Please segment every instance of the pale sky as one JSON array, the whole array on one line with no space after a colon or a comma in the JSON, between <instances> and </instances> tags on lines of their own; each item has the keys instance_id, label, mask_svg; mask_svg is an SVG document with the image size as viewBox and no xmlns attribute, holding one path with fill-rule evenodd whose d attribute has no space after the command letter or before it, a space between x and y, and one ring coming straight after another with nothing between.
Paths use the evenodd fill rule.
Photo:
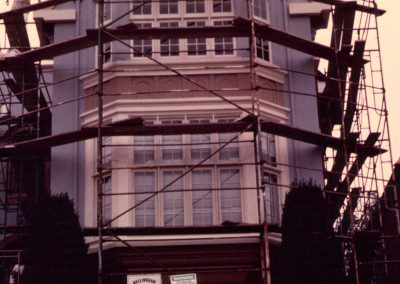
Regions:
<instances>
[{"instance_id":1,"label":"pale sky","mask_svg":"<svg viewBox=\"0 0 400 284\"><path fill-rule=\"evenodd\" d=\"M395 163L400 157L400 93L399 89L400 81L398 68L400 68L400 56L398 55L400 40L400 1L396 0L376 0L379 8L387 10L386 14L380 17L379 18L379 28L381 44L381 49L383 61L383 68L386 91L386 95L389 114L389 121L391 136L393 157ZM8 10L13 1L10 0L10 6L6 6L6 0L0 0L0 11ZM3 40L4 37L4 31L0 28L0 35ZM37 1L33 0L32 3Z\"/></svg>"}]
</instances>

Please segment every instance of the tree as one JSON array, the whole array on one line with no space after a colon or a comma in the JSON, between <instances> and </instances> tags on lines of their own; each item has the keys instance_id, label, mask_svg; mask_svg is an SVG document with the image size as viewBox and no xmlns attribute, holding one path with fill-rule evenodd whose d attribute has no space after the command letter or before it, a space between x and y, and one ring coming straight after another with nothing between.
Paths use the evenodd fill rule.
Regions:
<instances>
[{"instance_id":1,"label":"tree","mask_svg":"<svg viewBox=\"0 0 400 284\"><path fill-rule=\"evenodd\" d=\"M25 265L24 282L29 283L90 283L90 270L91 266L88 259L87 250L88 247L85 242L83 232L80 225L78 217L74 209L74 202L69 198L68 194L59 194L59 195L48 197L24 210L24 214L27 230L27 238L24 245L25 249L25 254L23 260Z\"/></svg>"},{"instance_id":2,"label":"tree","mask_svg":"<svg viewBox=\"0 0 400 284\"><path fill-rule=\"evenodd\" d=\"M329 223L327 203L320 188L310 182L308 183L303 182L299 184L295 184L293 189L287 194L283 211L282 222L282 254L280 279L280 283L342 283L344 279L344 267L340 240L334 239L334 232L332 227Z\"/></svg>"}]
</instances>

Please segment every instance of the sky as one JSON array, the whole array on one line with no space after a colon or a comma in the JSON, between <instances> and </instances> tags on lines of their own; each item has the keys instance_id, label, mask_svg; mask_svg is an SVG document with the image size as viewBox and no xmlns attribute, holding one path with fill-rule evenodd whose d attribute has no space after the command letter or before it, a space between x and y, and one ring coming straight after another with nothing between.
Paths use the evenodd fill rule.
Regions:
<instances>
[{"instance_id":1,"label":"sky","mask_svg":"<svg viewBox=\"0 0 400 284\"><path fill-rule=\"evenodd\" d=\"M399 44L400 44L400 0L376 0L378 7L387 11L384 15L378 18L381 47L381 51L383 62L383 69L389 118L389 122L392 145L392 150L394 162L400 158L400 82L398 67L400 68ZM12 0L10 1L10 6L5 6L6 0L0 0L0 11L8 10L12 3ZM330 32L328 31L323 31L316 37L328 39ZM0 36L3 37L4 31L0 29ZM35 0L31 2L36 2Z\"/></svg>"}]
</instances>

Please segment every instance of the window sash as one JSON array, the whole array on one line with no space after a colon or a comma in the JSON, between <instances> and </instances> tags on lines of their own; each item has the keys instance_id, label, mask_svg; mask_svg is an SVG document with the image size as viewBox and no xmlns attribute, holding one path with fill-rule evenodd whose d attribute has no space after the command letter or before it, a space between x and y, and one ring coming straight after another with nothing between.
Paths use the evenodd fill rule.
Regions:
<instances>
[{"instance_id":1,"label":"window sash","mask_svg":"<svg viewBox=\"0 0 400 284\"><path fill-rule=\"evenodd\" d=\"M279 196L277 184L278 180L277 175L266 172L265 171L263 176L264 188L264 208L266 221L269 223L279 223L280 219L279 210Z\"/></svg>"},{"instance_id":2,"label":"window sash","mask_svg":"<svg viewBox=\"0 0 400 284\"><path fill-rule=\"evenodd\" d=\"M186 13L204 13L205 11L205 4L204 0L189 0L187 1L186 2Z\"/></svg>"},{"instance_id":3,"label":"window sash","mask_svg":"<svg viewBox=\"0 0 400 284\"><path fill-rule=\"evenodd\" d=\"M133 47L138 50L141 52L139 52L135 50L133 52L133 56L136 57L145 57L145 55L151 56L153 51L152 40L150 39L137 39L133 40ZM151 28L151 23L135 23L135 24L139 29L142 28Z\"/></svg>"},{"instance_id":4,"label":"window sash","mask_svg":"<svg viewBox=\"0 0 400 284\"><path fill-rule=\"evenodd\" d=\"M199 226L202 225L213 225L213 202L212 181L212 171L208 169L204 170L193 170L191 177L191 185L192 189L206 189L203 191L192 191L192 205L193 225Z\"/></svg>"},{"instance_id":5,"label":"window sash","mask_svg":"<svg viewBox=\"0 0 400 284\"><path fill-rule=\"evenodd\" d=\"M213 12L230 12L232 11L232 7L231 0L213 0Z\"/></svg>"},{"instance_id":6,"label":"window sash","mask_svg":"<svg viewBox=\"0 0 400 284\"><path fill-rule=\"evenodd\" d=\"M215 55L229 55L234 53L233 41L233 37L225 37L221 38L214 38L214 43ZM223 21L214 21L214 26L223 26L230 25L233 23L230 21L225 20Z\"/></svg>"},{"instance_id":7,"label":"window sash","mask_svg":"<svg viewBox=\"0 0 400 284\"><path fill-rule=\"evenodd\" d=\"M165 189L167 191L172 191L176 190L176 192L167 192L163 193L163 215L164 219L163 224L166 226L184 226L184 202L183 183L183 179L181 178ZM183 171L179 170L175 170L169 171L165 170L167 171L163 171L163 185L165 186L183 174Z\"/></svg>"},{"instance_id":8,"label":"window sash","mask_svg":"<svg viewBox=\"0 0 400 284\"><path fill-rule=\"evenodd\" d=\"M152 14L152 4L151 6L152 1L146 0L134 0L133 5L133 9L132 13L135 15L148 15ZM147 2L149 3L146 3Z\"/></svg>"},{"instance_id":9,"label":"window sash","mask_svg":"<svg viewBox=\"0 0 400 284\"><path fill-rule=\"evenodd\" d=\"M135 208L135 213L134 211L135 219L135 226L140 227L155 226L155 200L156 199L152 198ZM156 189L156 184L155 173L151 171L147 172L134 172L134 191L135 193L154 192ZM135 204L138 204L150 196L151 196L151 193L146 194L135 194L134 196Z\"/></svg>"},{"instance_id":10,"label":"window sash","mask_svg":"<svg viewBox=\"0 0 400 284\"><path fill-rule=\"evenodd\" d=\"M159 9L159 13L162 14L177 14L178 12L178 0L171 0L167 1L160 1Z\"/></svg>"},{"instance_id":11,"label":"window sash","mask_svg":"<svg viewBox=\"0 0 400 284\"><path fill-rule=\"evenodd\" d=\"M102 204L103 212L103 224L105 224L106 223L112 219L112 196L110 195L107 195L103 196ZM103 185L102 190L103 188L103 194L108 194L112 193L112 181L111 176L107 176L103 178ZM111 227L111 224L107 225Z\"/></svg>"},{"instance_id":12,"label":"window sash","mask_svg":"<svg viewBox=\"0 0 400 284\"><path fill-rule=\"evenodd\" d=\"M221 190L221 196L220 201L221 213L222 221L231 221L242 222L242 216L241 192L240 175L240 169L236 168L231 169L220 169L220 185L221 189L226 188L231 190Z\"/></svg>"}]
</instances>

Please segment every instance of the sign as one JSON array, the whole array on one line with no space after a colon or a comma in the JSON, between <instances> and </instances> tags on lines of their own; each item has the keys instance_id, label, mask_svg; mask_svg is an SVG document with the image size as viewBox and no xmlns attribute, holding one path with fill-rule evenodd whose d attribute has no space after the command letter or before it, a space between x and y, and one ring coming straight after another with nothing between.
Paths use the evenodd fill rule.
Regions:
<instances>
[{"instance_id":1,"label":"sign","mask_svg":"<svg viewBox=\"0 0 400 284\"><path fill-rule=\"evenodd\" d=\"M134 275L127 275L127 284L162 284L161 278L161 274L138 274Z\"/></svg>"},{"instance_id":2,"label":"sign","mask_svg":"<svg viewBox=\"0 0 400 284\"><path fill-rule=\"evenodd\" d=\"M186 274L174 275L170 276L170 278L171 284L197 284L197 279L196 274L192 273L193 274Z\"/></svg>"}]
</instances>

